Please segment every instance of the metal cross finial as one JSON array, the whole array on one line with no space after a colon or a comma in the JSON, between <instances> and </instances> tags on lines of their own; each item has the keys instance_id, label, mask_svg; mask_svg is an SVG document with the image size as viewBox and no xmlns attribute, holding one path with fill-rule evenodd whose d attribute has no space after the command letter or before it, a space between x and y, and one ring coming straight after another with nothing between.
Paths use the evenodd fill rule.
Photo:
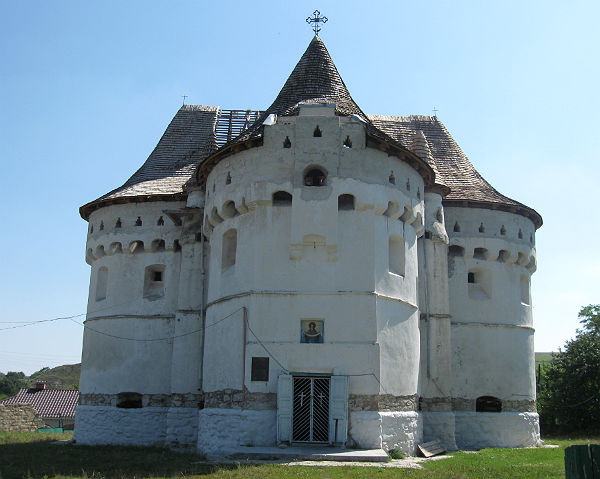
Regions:
<instances>
[{"instance_id":1,"label":"metal cross finial","mask_svg":"<svg viewBox=\"0 0 600 479\"><path fill-rule=\"evenodd\" d=\"M311 24L311 26L316 36L320 32L321 28L319 24L321 23L325 23L329 20L325 16L321 17L320 11L316 10L313 13L313 17L309 16L306 20L307 23Z\"/></svg>"},{"instance_id":2,"label":"metal cross finial","mask_svg":"<svg viewBox=\"0 0 600 479\"><path fill-rule=\"evenodd\" d=\"M183 106L185 106L185 101L187 97L187 95L182 95L183 101Z\"/></svg>"},{"instance_id":3,"label":"metal cross finial","mask_svg":"<svg viewBox=\"0 0 600 479\"><path fill-rule=\"evenodd\" d=\"M434 116L435 117L437 118L437 113L438 111L436 107L435 106L433 110Z\"/></svg>"}]
</instances>

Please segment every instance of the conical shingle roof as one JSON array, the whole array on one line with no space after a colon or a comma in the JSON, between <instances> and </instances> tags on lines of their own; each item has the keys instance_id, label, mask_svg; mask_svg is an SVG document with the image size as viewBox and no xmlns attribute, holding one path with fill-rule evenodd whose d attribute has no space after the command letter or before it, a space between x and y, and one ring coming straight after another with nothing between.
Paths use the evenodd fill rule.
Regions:
<instances>
[{"instance_id":1,"label":"conical shingle roof","mask_svg":"<svg viewBox=\"0 0 600 479\"><path fill-rule=\"evenodd\" d=\"M252 125L231 141L226 144L199 166L197 174L198 183L202 184L209 172L223 157L242 149L253 146L258 146L264 130L264 121L269 115L286 116L297 115L302 104L333 104L337 115L344 116L357 115L366 125L369 146L383 150L390 154L395 154L411 164L423 177L427 185L434 185L434 172L429 163L411 152L403 144L375 126L353 99L350 94L322 40L315 35L274 101Z\"/></svg>"}]
</instances>

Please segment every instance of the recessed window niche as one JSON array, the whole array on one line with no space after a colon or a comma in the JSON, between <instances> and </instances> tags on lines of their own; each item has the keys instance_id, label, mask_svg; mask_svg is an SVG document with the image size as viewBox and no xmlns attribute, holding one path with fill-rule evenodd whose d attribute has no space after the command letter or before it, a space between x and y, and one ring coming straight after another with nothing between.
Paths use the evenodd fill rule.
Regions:
<instances>
[{"instance_id":1,"label":"recessed window niche","mask_svg":"<svg viewBox=\"0 0 600 479\"><path fill-rule=\"evenodd\" d=\"M237 238L237 231L234 229L230 229L223 234L222 246L222 250L221 265L222 271L228 270L234 266L236 262Z\"/></svg>"},{"instance_id":2,"label":"recessed window niche","mask_svg":"<svg viewBox=\"0 0 600 479\"><path fill-rule=\"evenodd\" d=\"M405 241L401 236L393 235L389 237L388 246L389 272L397 275L404 276L405 272Z\"/></svg>"},{"instance_id":3,"label":"recessed window niche","mask_svg":"<svg viewBox=\"0 0 600 479\"><path fill-rule=\"evenodd\" d=\"M502 411L502 401L496 397L488 396L481 396L476 399L476 412L496 412L498 413Z\"/></svg>"},{"instance_id":4,"label":"recessed window niche","mask_svg":"<svg viewBox=\"0 0 600 479\"><path fill-rule=\"evenodd\" d=\"M349 194L343 194L338 196L338 211L344 211L355 210L355 198L353 195Z\"/></svg>"},{"instance_id":5,"label":"recessed window niche","mask_svg":"<svg viewBox=\"0 0 600 479\"><path fill-rule=\"evenodd\" d=\"M520 285L521 303L528 305L530 304L530 281L528 276L526 275L521 275L520 278Z\"/></svg>"},{"instance_id":6,"label":"recessed window niche","mask_svg":"<svg viewBox=\"0 0 600 479\"><path fill-rule=\"evenodd\" d=\"M153 301L162 298L164 295L164 279L165 265L159 264L147 266L145 270L144 287L144 298Z\"/></svg>"},{"instance_id":7,"label":"recessed window niche","mask_svg":"<svg viewBox=\"0 0 600 479\"><path fill-rule=\"evenodd\" d=\"M272 202L273 206L292 206L292 199L293 199L291 194L285 191L278 191L273 193L272 198Z\"/></svg>"},{"instance_id":8,"label":"recessed window niche","mask_svg":"<svg viewBox=\"0 0 600 479\"><path fill-rule=\"evenodd\" d=\"M142 394L135 392L122 392L117 395L117 400L116 407L121 408L142 408Z\"/></svg>"},{"instance_id":9,"label":"recessed window niche","mask_svg":"<svg viewBox=\"0 0 600 479\"><path fill-rule=\"evenodd\" d=\"M491 275L489 271L477 268L469 270L467 274L467 278L468 294L469 298L477 300L488 300L491 296Z\"/></svg>"},{"instance_id":10,"label":"recessed window niche","mask_svg":"<svg viewBox=\"0 0 600 479\"><path fill-rule=\"evenodd\" d=\"M107 293L108 272L108 268L103 266L99 268L97 275L96 288L96 301L101 301L106 299Z\"/></svg>"}]
</instances>

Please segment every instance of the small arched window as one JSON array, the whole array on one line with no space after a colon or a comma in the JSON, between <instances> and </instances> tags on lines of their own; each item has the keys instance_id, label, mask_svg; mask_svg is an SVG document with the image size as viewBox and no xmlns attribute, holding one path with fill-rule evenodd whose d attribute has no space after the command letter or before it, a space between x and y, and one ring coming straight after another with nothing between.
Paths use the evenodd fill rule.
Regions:
<instances>
[{"instance_id":1,"label":"small arched window","mask_svg":"<svg viewBox=\"0 0 600 479\"><path fill-rule=\"evenodd\" d=\"M272 198L272 202L273 206L292 206L292 195L285 191L278 191L273 193Z\"/></svg>"},{"instance_id":2,"label":"small arched window","mask_svg":"<svg viewBox=\"0 0 600 479\"><path fill-rule=\"evenodd\" d=\"M326 186L326 173L322 170L318 168L312 168L305 174L304 179L304 186Z\"/></svg>"},{"instance_id":3,"label":"small arched window","mask_svg":"<svg viewBox=\"0 0 600 479\"><path fill-rule=\"evenodd\" d=\"M476 412L502 412L502 401L496 397L488 396L481 396L476 399Z\"/></svg>"},{"instance_id":4,"label":"small arched window","mask_svg":"<svg viewBox=\"0 0 600 479\"><path fill-rule=\"evenodd\" d=\"M122 392L117 394L117 402L116 407L121 408L142 408L142 394L135 392Z\"/></svg>"},{"instance_id":5,"label":"small arched window","mask_svg":"<svg viewBox=\"0 0 600 479\"><path fill-rule=\"evenodd\" d=\"M341 211L355 210L355 198L353 195L349 194L343 194L338 196L338 210Z\"/></svg>"}]
</instances>

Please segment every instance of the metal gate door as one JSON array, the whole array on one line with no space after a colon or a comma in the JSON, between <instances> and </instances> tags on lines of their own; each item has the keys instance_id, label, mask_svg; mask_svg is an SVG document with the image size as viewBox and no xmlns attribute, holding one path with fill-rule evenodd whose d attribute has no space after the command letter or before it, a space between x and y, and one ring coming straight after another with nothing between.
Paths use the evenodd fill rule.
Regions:
<instances>
[{"instance_id":1,"label":"metal gate door","mask_svg":"<svg viewBox=\"0 0 600 479\"><path fill-rule=\"evenodd\" d=\"M293 376L293 406L292 439L295 442L306 442L325 443L329 442L329 411L330 377Z\"/></svg>"}]
</instances>

